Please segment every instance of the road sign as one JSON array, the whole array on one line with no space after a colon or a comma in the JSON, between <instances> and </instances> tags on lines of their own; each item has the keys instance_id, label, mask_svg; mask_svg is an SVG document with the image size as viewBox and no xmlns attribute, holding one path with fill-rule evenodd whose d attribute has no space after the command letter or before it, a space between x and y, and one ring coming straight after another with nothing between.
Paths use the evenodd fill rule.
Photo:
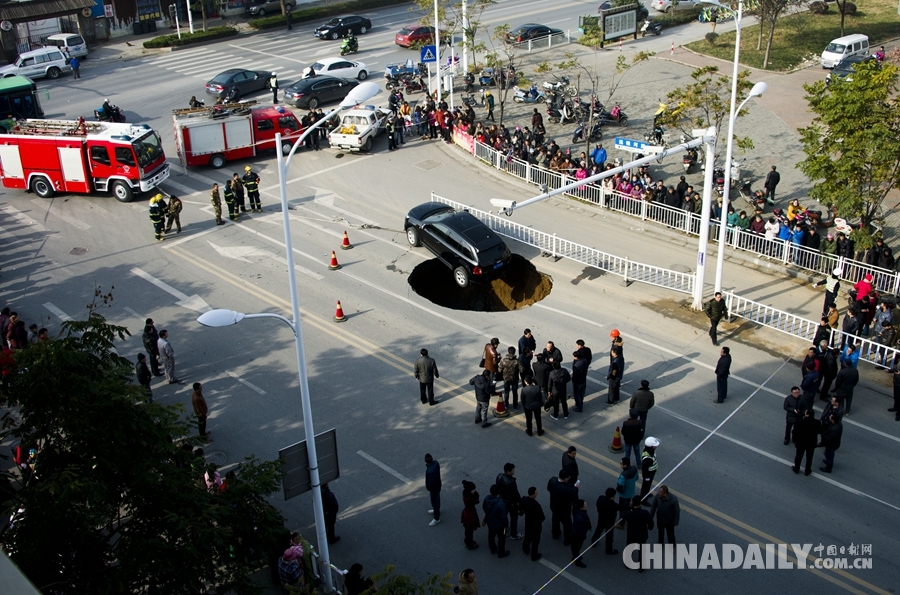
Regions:
<instances>
[{"instance_id":1,"label":"road sign","mask_svg":"<svg viewBox=\"0 0 900 595\"><path fill-rule=\"evenodd\" d=\"M616 149L622 150L634 153L640 153L644 154L653 153L658 153L664 150L664 147L652 145L646 142L620 137L615 137L614 144Z\"/></svg>"},{"instance_id":2,"label":"road sign","mask_svg":"<svg viewBox=\"0 0 900 595\"><path fill-rule=\"evenodd\" d=\"M435 45L424 45L420 50L420 62L426 63L431 62L437 62L437 53Z\"/></svg>"},{"instance_id":3,"label":"road sign","mask_svg":"<svg viewBox=\"0 0 900 595\"><path fill-rule=\"evenodd\" d=\"M312 489L310 478L306 440L284 448L279 451L279 458L284 461L284 469L283 486L285 501ZM340 477L335 428L314 436L315 440L319 469L319 484L328 482Z\"/></svg>"}]
</instances>

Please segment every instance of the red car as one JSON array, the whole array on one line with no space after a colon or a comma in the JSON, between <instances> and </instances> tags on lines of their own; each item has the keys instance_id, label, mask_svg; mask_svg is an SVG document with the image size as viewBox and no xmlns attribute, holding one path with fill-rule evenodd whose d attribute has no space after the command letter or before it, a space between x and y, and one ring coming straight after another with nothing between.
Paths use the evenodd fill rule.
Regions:
<instances>
[{"instance_id":1,"label":"red car","mask_svg":"<svg viewBox=\"0 0 900 595\"><path fill-rule=\"evenodd\" d=\"M417 24L412 24L404 27L395 35L395 43L400 46L408 48L417 43L426 44L434 44L434 27Z\"/></svg>"}]
</instances>

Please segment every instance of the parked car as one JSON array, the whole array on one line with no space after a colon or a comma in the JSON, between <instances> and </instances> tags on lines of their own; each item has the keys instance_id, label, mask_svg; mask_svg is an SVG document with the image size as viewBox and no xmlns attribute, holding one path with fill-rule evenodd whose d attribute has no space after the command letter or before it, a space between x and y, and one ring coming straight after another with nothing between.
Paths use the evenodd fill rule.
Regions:
<instances>
[{"instance_id":1,"label":"parked car","mask_svg":"<svg viewBox=\"0 0 900 595\"><path fill-rule=\"evenodd\" d=\"M395 35L395 44L408 48L417 43L426 45L434 43L434 27L417 24L412 24L404 27ZM446 38L442 33L442 40Z\"/></svg>"},{"instance_id":2,"label":"parked car","mask_svg":"<svg viewBox=\"0 0 900 595\"><path fill-rule=\"evenodd\" d=\"M352 15L346 16L335 17L322 25L315 29L315 36L322 39L329 39L336 40L350 32L364 34L370 30L372 25L370 20L361 16Z\"/></svg>"},{"instance_id":3,"label":"parked car","mask_svg":"<svg viewBox=\"0 0 900 595\"><path fill-rule=\"evenodd\" d=\"M637 19L636 19L639 24L643 21L648 19L649 15L648 9L642 4L638 2L637 15ZM598 7L598 14L604 11L609 10L615 7L611 1L612 0L604 0Z\"/></svg>"},{"instance_id":4,"label":"parked car","mask_svg":"<svg viewBox=\"0 0 900 595\"><path fill-rule=\"evenodd\" d=\"M507 34L507 42L518 43L530 40L538 39L554 35L559 35L563 33L561 30L548 27L544 25L529 23L520 26L514 29Z\"/></svg>"},{"instance_id":5,"label":"parked car","mask_svg":"<svg viewBox=\"0 0 900 595\"><path fill-rule=\"evenodd\" d=\"M245 14L261 17L267 15L275 15L282 14L281 4L280 0L248 0L244 10ZM284 7L286 11L290 12L293 7L293 3L286 1Z\"/></svg>"},{"instance_id":6,"label":"parked car","mask_svg":"<svg viewBox=\"0 0 900 595\"><path fill-rule=\"evenodd\" d=\"M52 35L47 38L47 45L57 47L72 57L84 58L88 56L88 48L85 40L81 35L72 33L61 33Z\"/></svg>"},{"instance_id":7,"label":"parked car","mask_svg":"<svg viewBox=\"0 0 900 595\"><path fill-rule=\"evenodd\" d=\"M411 209L405 219L404 226L409 244L414 247L423 245L452 270L455 282L461 287L466 287L472 282L488 281L501 275L509 266L512 255L502 238L468 211L458 211L451 206L436 202L427 202Z\"/></svg>"},{"instance_id":8,"label":"parked car","mask_svg":"<svg viewBox=\"0 0 900 595\"><path fill-rule=\"evenodd\" d=\"M340 57L333 58L323 58L312 64L303 71L303 78L307 78L311 75L310 68L317 75L324 74L339 78L363 80L367 78L368 73L366 64L361 62L350 61Z\"/></svg>"},{"instance_id":9,"label":"parked car","mask_svg":"<svg viewBox=\"0 0 900 595\"><path fill-rule=\"evenodd\" d=\"M236 101L247 94L265 89L268 84L268 79L272 73L264 71L255 71L240 69L230 69L218 74L206 84L206 93L230 101Z\"/></svg>"},{"instance_id":10,"label":"parked car","mask_svg":"<svg viewBox=\"0 0 900 595\"><path fill-rule=\"evenodd\" d=\"M842 59L826 77L826 84L829 84L836 79L842 79L852 83L852 76L858 64L865 62L875 62L876 58L872 55L855 55Z\"/></svg>"},{"instance_id":11,"label":"parked car","mask_svg":"<svg viewBox=\"0 0 900 595\"><path fill-rule=\"evenodd\" d=\"M299 108L313 109L322 104L337 100L343 99L349 91L359 84L358 80L345 79L326 75L303 79L289 86L284 92L284 101Z\"/></svg>"},{"instance_id":12,"label":"parked car","mask_svg":"<svg viewBox=\"0 0 900 595\"><path fill-rule=\"evenodd\" d=\"M67 59L58 47L45 47L36 50L26 51L19 55L13 63L0 68L0 77L19 75L35 78L46 77L53 79L58 78L62 72L71 72L71 66L67 63Z\"/></svg>"},{"instance_id":13,"label":"parked car","mask_svg":"<svg viewBox=\"0 0 900 595\"><path fill-rule=\"evenodd\" d=\"M692 0L652 0L651 7L658 11L667 13L673 10L689 10L698 7L699 3Z\"/></svg>"}]
</instances>

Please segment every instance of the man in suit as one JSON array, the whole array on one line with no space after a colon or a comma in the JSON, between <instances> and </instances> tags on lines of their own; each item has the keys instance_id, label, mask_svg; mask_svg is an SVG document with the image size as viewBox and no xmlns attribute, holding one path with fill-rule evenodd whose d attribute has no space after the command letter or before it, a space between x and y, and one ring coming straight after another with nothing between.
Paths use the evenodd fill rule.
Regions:
<instances>
[{"instance_id":1,"label":"man in suit","mask_svg":"<svg viewBox=\"0 0 900 595\"><path fill-rule=\"evenodd\" d=\"M715 370L717 381L717 399L713 399L715 403L724 403L727 396L727 380L730 373L730 368L732 361L729 347L722 347L720 351L720 357L717 363Z\"/></svg>"},{"instance_id":2,"label":"man in suit","mask_svg":"<svg viewBox=\"0 0 900 595\"><path fill-rule=\"evenodd\" d=\"M439 377L439 373L434 359L430 357L427 349L423 348L420 351L420 356L416 361L414 365L414 376L419 381L420 397L422 404L436 405L439 401L435 400L434 395L434 379Z\"/></svg>"}]
</instances>

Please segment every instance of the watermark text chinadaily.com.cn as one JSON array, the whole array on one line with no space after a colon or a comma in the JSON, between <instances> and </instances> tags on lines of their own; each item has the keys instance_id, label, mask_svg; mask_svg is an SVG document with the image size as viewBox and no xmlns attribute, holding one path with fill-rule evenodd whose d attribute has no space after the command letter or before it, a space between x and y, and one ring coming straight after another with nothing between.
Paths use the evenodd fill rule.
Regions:
<instances>
[{"instance_id":1,"label":"watermark text chinadaily.com.cn","mask_svg":"<svg viewBox=\"0 0 900 595\"><path fill-rule=\"evenodd\" d=\"M632 543L623 550L623 559L626 566L632 569L720 570L739 569L763 569L768 570L817 569L872 570L872 544L851 544L847 546L804 544L751 544L744 546L733 544L642 544Z\"/></svg>"}]
</instances>

